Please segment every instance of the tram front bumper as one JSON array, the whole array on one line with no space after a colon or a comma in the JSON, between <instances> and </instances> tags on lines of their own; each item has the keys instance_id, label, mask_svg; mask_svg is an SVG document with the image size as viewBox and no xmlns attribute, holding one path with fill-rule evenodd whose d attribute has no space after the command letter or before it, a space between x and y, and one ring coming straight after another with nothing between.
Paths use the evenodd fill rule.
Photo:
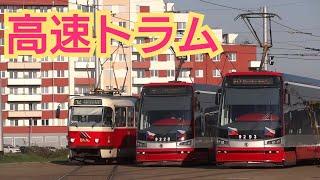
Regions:
<instances>
[{"instance_id":1,"label":"tram front bumper","mask_svg":"<svg viewBox=\"0 0 320 180\"><path fill-rule=\"evenodd\" d=\"M278 165L282 165L285 159L285 155L284 148L279 147L257 148L243 148L223 147L217 147L216 156L216 161L218 165L237 166L261 166Z\"/></svg>"},{"instance_id":2,"label":"tram front bumper","mask_svg":"<svg viewBox=\"0 0 320 180\"><path fill-rule=\"evenodd\" d=\"M145 149L141 148L136 150L136 159L137 163L149 165L154 165L158 164L159 165L164 164L168 165L169 164L180 165L184 163L192 162L196 160L201 158L201 153L199 153L193 148L183 148L175 149L177 148L159 149L149 149L145 148Z\"/></svg>"}]
</instances>

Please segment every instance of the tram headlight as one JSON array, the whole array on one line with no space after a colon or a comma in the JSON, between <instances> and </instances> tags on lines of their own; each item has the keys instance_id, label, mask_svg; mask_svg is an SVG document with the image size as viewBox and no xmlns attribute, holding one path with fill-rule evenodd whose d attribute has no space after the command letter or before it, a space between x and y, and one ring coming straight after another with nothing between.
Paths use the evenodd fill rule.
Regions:
<instances>
[{"instance_id":1,"label":"tram headlight","mask_svg":"<svg viewBox=\"0 0 320 180\"><path fill-rule=\"evenodd\" d=\"M188 146L192 145L192 140L186 140L188 141L179 142L178 145L181 146Z\"/></svg>"},{"instance_id":2,"label":"tram headlight","mask_svg":"<svg viewBox=\"0 0 320 180\"><path fill-rule=\"evenodd\" d=\"M222 139L217 139L217 144L220 145L228 145L229 143L229 141Z\"/></svg>"},{"instance_id":3,"label":"tram headlight","mask_svg":"<svg viewBox=\"0 0 320 180\"><path fill-rule=\"evenodd\" d=\"M75 138L70 138L70 142L73 143L75 142Z\"/></svg>"},{"instance_id":4,"label":"tram headlight","mask_svg":"<svg viewBox=\"0 0 320 180\"><path fill-rule=\"evenodd\" d=\"M265 141L265 144L270 145L277 144L281 144L281 138L278 138L276 139Z\"/></svg>"},{"instance_id":5,"label":"tram headlight","mask_svg":"<svg viewBox=\"0 0 320 180\"><path fill-rule=\"evenodd\" d=\"M146 142L138 141L137 140L136 146L139 147L147 147L147 143Z\"/></svg>"}]
</instances>

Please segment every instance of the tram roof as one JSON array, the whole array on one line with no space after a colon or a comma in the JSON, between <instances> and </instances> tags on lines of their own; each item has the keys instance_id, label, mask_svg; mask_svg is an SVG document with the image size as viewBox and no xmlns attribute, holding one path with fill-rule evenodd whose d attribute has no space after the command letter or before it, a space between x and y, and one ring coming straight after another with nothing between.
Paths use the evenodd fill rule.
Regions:
<instances>
[{"instance_id":1,"label":"tram roof","mask_svg":"<svg viewBox=\"0 0 320 180\"><path fill-rule=\"evenodd\" d=\"M145 84L144 87L152 87L169 86L191 86L195 89L193 90L208 91L217 91L217 88L218 90L220 86L215 85L203 84L191 83L183 82L177 81L179 82L175 82L159 83L153 83Z\"/></svg>"},{"instance_id":2,"label":"tram roof","mask_svg":"<svg viewBox=\"0 0 320 180\"><path fill-rule=\"evenodd\" d=\"M290 82L302 84L312 86L316 86L320 88L320 80L318 79L311 78L300 76L289 74L285 74L284 72L283 77L284 81L286 82Z\"/></svg>"},{"instance_id":3,"label":"tram roof","mask_svg":"<svg viewBox=\"0 0 320 180\"><path fill-rule=\"evenodd\" d=\"M282 76L282 73L277 72L265 71L250 71L252 72L248 71L250 72L234 72L228 73L225 75L226 77L231 76L244 76L242 75L249 76L258 76L256 75L265 76Z\"/></svg>"}]
</instances>

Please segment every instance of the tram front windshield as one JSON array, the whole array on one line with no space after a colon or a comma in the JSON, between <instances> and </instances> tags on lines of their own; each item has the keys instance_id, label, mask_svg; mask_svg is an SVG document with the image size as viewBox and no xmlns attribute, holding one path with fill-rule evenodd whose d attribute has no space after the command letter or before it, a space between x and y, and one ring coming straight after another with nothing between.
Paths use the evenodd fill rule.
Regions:
<instances>
[{"instance_id":1,"label":"tram front windshield","mask_svg":"<svg viewBox=\"0 0 320 180\"><path fill-rule=\"evenodd\" d=\"M143 98L141 110L140 123L139 139L143 140L147 139L148 134L155 137L154 139L163 139L166 141L175 141L177 137L177 133L185 132L189 136L191 135L192 105L192 97L189 93L189 95L175 96L144 96Z\"/></svg>"},{"instance_id":2,"label":"tram front windshield","mask_svg":"<svg viewBox=\"0 0 320 180\"><path fill-rule=\"evenodd\" d=\"M226 88L223 96L221 112L219 136L221 137L233 139L266 139L273 138L281 136L281 127L280 104L280 92L279 88L253 88L249 89L245 88Z\"/></svg>"},{"instance_id":3,"label":"tram front windshield","mask_svg":"<svg viewBox=\"0 0 320 180\"><path fill-rule=\"evenodd\" d=\"M112 125L112 116L113 112L112 108L108 107L72 107L71 109L70 122L70 126L93 126L91 127L100 126L104 126L108 127Z\"/></svg>"}]
</instances>

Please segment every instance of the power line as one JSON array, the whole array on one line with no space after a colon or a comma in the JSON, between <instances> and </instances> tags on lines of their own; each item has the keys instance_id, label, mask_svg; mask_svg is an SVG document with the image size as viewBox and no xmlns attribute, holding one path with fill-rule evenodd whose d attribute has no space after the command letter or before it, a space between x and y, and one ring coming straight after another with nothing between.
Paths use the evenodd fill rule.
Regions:
<instances>
[{"instance_id":1,"label":"power line","mask_svg":"<svg viewBox=\"0 0 320 180\"><path fill-rule=\"evenodd\" d=\"M204 0L199 0L199 1L213 5L217 6L231 9L244 12L249 12L251 13L255 11L253 11L248 9L238 8L234 7L221 4L211 2ZM285 25L281 23L271 19L271 21L283 27L291 30L295 32L296 33L307 35L309 35L315 37L320 37L319 35L314 35L313 33L300 31L300 30L293 28L287 25Z\"/></svg>"},{"instance_id":2,"label":"power line","mask_svg":"<svg viewBox=\"0 0 320 180\"><path fill-rule=\"evenodd\" d=\"M303 1L299 1L287 3L276 4L272 5L273 4L266 5L269 7L274 7L272 8L277 7L292 5L300 4L305 2L305 0L301 0Z\"/></svg>"},{"instance_id":3,"label":"power line","mask_svg":"<svg viewBox=\"0 0 320 180\"><path fill-rule=\"evenodd\" d=\"M275 56L275 58L279 59L294 60L310 61L319 61L320 63L320 58L318 59L313 59L299 58L290 57L280 56Z\"/></svg>"},{"instance_id":4,"label":"power line","mask_svg":"<svg viewBox=\"0 0 320 180\"><path fill-rule=\"evenodd\" d=\"M248 12L252 12L252 11L247 9L239 8L234 7L225 5L212 2L211 2L204 0L199 0L199 1L210 4L215 5L221 7L227 8L240 11Z\"/></svg>"}]
</instances>

